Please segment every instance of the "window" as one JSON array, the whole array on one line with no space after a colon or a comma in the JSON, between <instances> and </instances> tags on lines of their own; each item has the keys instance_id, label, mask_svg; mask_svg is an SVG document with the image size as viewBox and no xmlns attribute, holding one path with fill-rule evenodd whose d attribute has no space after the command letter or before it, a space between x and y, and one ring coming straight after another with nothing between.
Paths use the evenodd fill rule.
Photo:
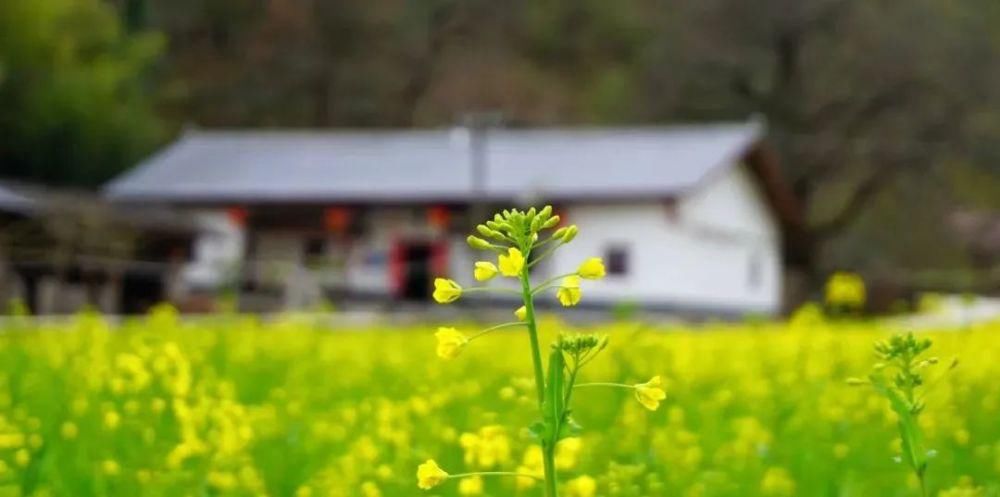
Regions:
<instances>
[{"instance_id":1,"label":"window","mask_svg":"<svg viewBox=\"0 0 1000 497\"><path fill-rule=\"evenodd\" d=\"M605 260L607 265L606 267L608 275L615 276L620 276L627 275L629 263L628 256L628 251L626 247L622 246L612 246L607 249Z\"/></svg>"},{"instance_id":2,"label":"window","mask_svg":"<svg viewBox=\"0 0 1000 497\"><path fill-rule=\"evenodd\" d=\"M304 246L304 254L307 261L313 261L321 258L325 256L327 242L325 237L313 237L306 239Z\"/></svg>"}]
</instances>

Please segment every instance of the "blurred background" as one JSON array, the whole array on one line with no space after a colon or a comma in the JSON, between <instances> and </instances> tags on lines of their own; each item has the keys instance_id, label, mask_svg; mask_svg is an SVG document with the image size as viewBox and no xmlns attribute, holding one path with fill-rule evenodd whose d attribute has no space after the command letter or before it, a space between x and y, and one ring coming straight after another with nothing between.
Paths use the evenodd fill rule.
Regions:
<instances>
[{"instance_id":1,"label":"blurred background","mask_svg":"<svg viewBox=\"0 0 1000 497\"><path fill-rule=\"evenodd\" d=\"M422 309L435 274L468 282L472 254L463 245L475 224L502 206L552 203L567 223L581 226L580 247L550 260L539 272L557 274L593 254L604 258L610 277L591 290L596 311L639 309L696 316L778 315L811 298L841 294L855 303L860 277L865 310L880 313L902 311L930 291L989 304L1000 289L1000 8L994 0L778 0L492 1L470 0L6 0L0 3L0 297L42 314L71 312L88 305L112 313L136 313L167 299L184 311L350 308L375 310Z\"/></svg>"}]
</instances>

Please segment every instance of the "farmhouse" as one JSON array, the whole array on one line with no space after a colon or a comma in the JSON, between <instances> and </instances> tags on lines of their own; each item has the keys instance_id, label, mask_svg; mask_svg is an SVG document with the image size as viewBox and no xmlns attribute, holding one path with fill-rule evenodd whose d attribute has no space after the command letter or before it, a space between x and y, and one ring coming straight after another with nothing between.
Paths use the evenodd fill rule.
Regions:
<instances>
[{"instance_id":1,"label":"farmhouse","mask_svg":"<svg viewBox=\"0 0 1000 497\"><path fill-rule=\"evenodd\" d=\"M194 238L208 231L182 213L147 206L118 209L92 194L58 190L25 184L0 184L0 307L17 298L36 314L51 314L75 312L86 306L110 313L141 313L158 302L175 300L180 294L179 276Z\"/></svg>"},{"instance_id":2,"label":"farmhouse","mask_svg":"<svg viewBox=\"0 0 1000 497\"><path fill-rule=\"evenodd\" d=\"M446 275L472 285L471 267L476 255L463 241L477 223L496 210L513 205L552 204L565 222L580 226L580 237L537 268L545 276L571 272L584 257L603 256L609 277L586 288L588 304L606 306L628 303L656 309L731 315L778 312L782 301L781 216L788 197L762 143L764 124L752 122L667 127L506 129L494 128L369 131L292 131L194 130L106 186L105 194L111 201L128 204L162 204L190 209L232 227L232 237L213 236L198 243L199 261L188 273L191 283L211 287L235 277L243 293L242 300L263 308L298 307L317 295L335 299L427 300L433 276Z\"/></svg>"}]
</instances>

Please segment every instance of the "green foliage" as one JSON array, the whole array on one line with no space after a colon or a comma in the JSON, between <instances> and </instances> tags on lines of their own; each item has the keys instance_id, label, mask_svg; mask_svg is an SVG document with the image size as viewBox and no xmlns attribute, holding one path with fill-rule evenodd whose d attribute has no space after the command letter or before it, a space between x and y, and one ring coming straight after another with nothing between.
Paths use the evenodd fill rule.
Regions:
<instances>
[{"instance_id":1,"label":"green foliage","mask_svg":"<svg viewBox=\"0 0 1000 497\"><path fill-rule=\"evenodd\" d=\"M6 0L0 3L0 159L4 166L3 175L30 180L65 184L96 185L127 167L148 152L158 136L159 125L150 104L147 74L161 51L163 39L150 33L131 34L124 32L117 12L109 3L99 0Z\"/></svg>"},{"instance_id":2,"label":"green foliage","mask_svg":"<svg viewBox=\"0 0 1000 497\"><path fill-rule=\"evenodd\" d=\"M923 354L931 348L933 342L928 338L918 339L911 333L906 335L897 335L875 344L875 352L881 362L877 363L868 377L868 381L875 390L887 399L892 410L897 416L902 452L901 460L907 464L919 481L922 495L927 496L926 473L929 459L935 453L928 450L925 444L925 436L918 419L925 408L922 389L926 382L924 370L938 363L937 357L924 358ZM864 381L851 380L851 384L864 384ZM957 361L952 361L950 370L957 366Z\"/></svg>"}]
</instances>

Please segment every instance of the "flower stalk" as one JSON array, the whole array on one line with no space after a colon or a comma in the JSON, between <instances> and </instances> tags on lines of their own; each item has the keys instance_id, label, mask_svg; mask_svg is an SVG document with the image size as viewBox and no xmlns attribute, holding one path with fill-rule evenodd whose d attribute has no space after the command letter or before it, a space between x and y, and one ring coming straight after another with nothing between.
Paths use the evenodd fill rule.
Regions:
<instances>
[{"instance_id":1,"label":"flower stalk","mask_svg":"<svg viewBox=\"0 0 1000 497\"><path fill-rule=\"evenodd\" d=\"M548 206L540 210L532 209L526 211L506 210L476 228L485 239L470 235L468 241L472 248L496 253L496 261L476 261L472 274L476 281L487 282L497 277L517 278L521 290L501 289L485 286L464 288L453 280L442 278L435 279L434 299L443 305L454 302L467 292L501 291L519 294L522 305L513 312L519 321L489 327L469 337L454 328L443 327L438 329L438 355L445 359L455 359L471 341L499 328L523 326L527 329L540 419L528 427L541 449L541 468L528 468L530 473L498 471L450 475L430 460L420 466L417 473L419 488L429 489L451 478L482 475L539 478L531 473L542 471L546 497L558 497L559 488L555 450L561 440L577 436L581 429L571 417L570 405L575 387L583 386L614 385L634 390L636 399L648 409L656 409L665 395L656 376L647 383L633 385L585 383L577 385L576 380L582 368L591 361L607 346L607 336L562 334L550 347L547 365L543 360L535 298L544 292L555 289L554 298L564 307L576 306L582 298L581 280L598 280L606 276L603 261L595 256L583 261L575 271L546 280L532 287L531 270L539 261L554 254L558 248L572 241L578 231L575 226L558 228L546 239L540 241L540 234L559 225L559 217L552 215L552 208ZM531 251L544 246L545 250L532 260Z\"/></svg>"}]
</instances>

